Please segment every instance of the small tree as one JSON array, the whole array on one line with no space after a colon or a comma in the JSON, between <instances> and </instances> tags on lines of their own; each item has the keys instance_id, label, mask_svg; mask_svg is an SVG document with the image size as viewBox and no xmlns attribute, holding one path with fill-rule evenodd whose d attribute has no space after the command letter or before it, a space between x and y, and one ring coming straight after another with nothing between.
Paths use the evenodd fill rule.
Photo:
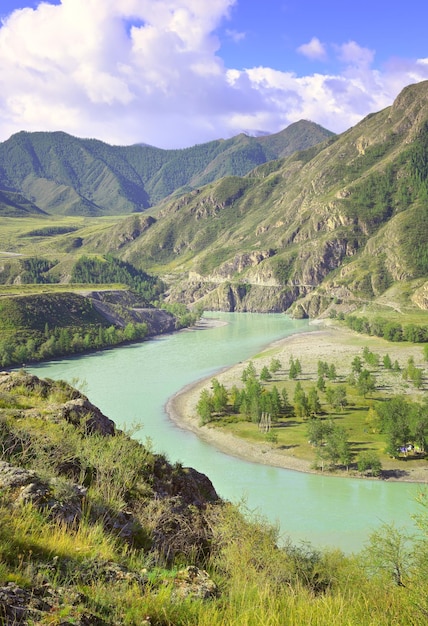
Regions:
<instances>
[{"instance_id":1,"label":"small tree","mask_svg":"<svg viewBox=\"0 0 428 626\"><path fill-rule=\"evenodd\" d=\"M252 361L250 361L247 366L243 371L241 378L242 381L245 382L249 379L252 378L256 378L256 370L254 365Z\"/></svg>"},{"instance_id":2,"label":"small tree","mask_svg":"<svg viewBox=\"0 0 428 626\"><path fill-rule=\"evenodd\" d=\"M360 454L358 461L358 470L361 474L369 472L374 476L379 476L381 472L382 466L381 462L377 454L373 451L365 451Z\"/></svg>"},{"instance_id":3,"label":"small tree","mask_svg":"<svg viewBox=\"0 0 428 626\"><path fill-rule=\"evenodd\" d=\"M351 366L352 372L357 373L361 372L362 368L362 361L360 357L359 356L355 356L351 364Z\"/></svg>"},{"instance_id":4,"label":"small tree","mask_svg":"<svg viewBox=\"0 0 428 626\"><path fill-rule=\"evenodd\" d=\"M315 387L311 387L308 392L308 399L307 397L308 408L311 415L318 415L321 411L321 405L317 390Z\"/></svg>"},{"instance_id":5,"label":"small tree","mask_svg":"<svg viewBox=\"0 0 428 626\"><path fill-rule=\"evenodd\" d=\"M272 375L269 370L267 366L264 366L261 371L260 374L260 380L265 382L270 380L272 379Z\"/></svg>"},{"instance_id":6,"label":"small tree","mask_svg":"<svg viewBox=\"0 0 428 626\"><path fill-rule=\"evenodd\" d=\"M376 387L375 382L375 378L367 369L363 369L359 374L357 381L357 386L359 393L366 397L368 393L374 391Z\"/></svg>"},{"instance_id":7,"label":"small tree","mask_svg":"<svg viewBox=\"0 0 428 626\"><path fill-rule=\"evenodd\" d=\"M269 369L272 374L274 374L281 369L281 362L276 358L272 358L269 367Z\"/></svg>"},{"instance_id":8,"label":"small tree","mask_svg":"<svg viewBox=\"0 0 428 626\"><path fill-rule=\"evenodd\" d=\"M228 399L228 394L226 389L224 385L220 384L216 378L213 378L211 381L213 391L212 400L212 404L214 412L218 413L222 413L226 410Z\"/></svg>"},{"instance_id":9,"label":"small tree","mask_svg":"<svg viewBox=\"0 0 428 626\"><path fill-rule=\"evenodd\" d=\"M200 418L200 423L203 425L211 421L212 417L213 407L213 402L212 397L210 393L207 389L203 389L200 395L199 400L196 407L196 411Z\"/></svg>"},{"instance_id":10,"label":"small tree","mask_svg":"<svg viewBox=\"0 0 428 626\"><path fill-rule=\"evenodd\" d=\"M392 368L392 362L390 357L389 354L385 354L383 358L383 366L387 369L391 370Z\"/></svg>"}]
</instances>

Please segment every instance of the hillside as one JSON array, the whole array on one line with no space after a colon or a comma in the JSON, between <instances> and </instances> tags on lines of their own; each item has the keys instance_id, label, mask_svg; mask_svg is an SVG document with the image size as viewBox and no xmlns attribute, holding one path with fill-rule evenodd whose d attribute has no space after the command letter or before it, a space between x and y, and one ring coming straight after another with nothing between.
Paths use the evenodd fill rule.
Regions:
<instances>
[{"instance_id":1,"label":"hillside","mask_svg":"<svg viewBox=\"0 0 428 626\"><path fill-rule=\"evenodd\" d=\"M276 134L262 137L252 137L242 134L228 140L222 139L180 150L165 150L146 145L112 146L94 139L80 139L61 132L19 132L0 145L0 216L11 215L16 203L27 212L32 205L34 213L42 211L52 215L75 215L94 216L127 214L144 210L172 194L194 189L227 175L244 175L258 165L315 145L334 134L312 122L300 121ZM10 197L10 207L5 201L9 192L22 195L22 199Z\"/></svg>"},{"instance_id":2,"label":"hillside","mask_svg":"<svg viewBox=\"0 0 428 626\"><path fill-rule=\"evenodd\" d=\"M19 293L8 293L8 289L4 287L0 293L0 365L5 367L106 348L132 341L140 341L150 336L172 332L185 325L182 318L148 304L143 297L129 290L98 285L96 290L91 289L94 285L71 286L66 289L60 286L20 286ZM194 322L194 317L189 317L189 323Z\"/></svg>"},{"instance_id":3,"label":"hillside","mask_svg":"<svg viewBox=\"0 0 428 626\"><path fill-rule=\"evenodd\" d=\"M320 551L307 544L295 546L259 517L220 499L208 477L192 468L175 463L133 438L141 424L129 432L123 432L84 395L63 381L54 382L23 372L0 372L0 445L3 453L0 463L0 622L6 626L56 625L97 626L217 626L296 624L342 626L346 624L410 624L417 626L427 623L427 512L424 508L417 520L420 531L413 539L407 531L385 525L368 537L367 547L361 554L345 556L339 550Z\"/></svg>"},{"instance_id":4,"label":"hillside","mask_svg":"<svg viewBox=\"0 0 428 626\"><path fill-rule=\"evenodd\" d=\"M138 217L125 220L111 229L84 239L83 248L94 252L109 251L145 269L161 273L170 286L170 298L215 309L234 311L290 311L299 316L317 316L334 303L344 303L346 308L360 306L382 296L399 283L410 296L417 290L422 294L428 272L428 85L426 81L405 88L391 107L367 117L356 126L320 145L259 166L243 177L229 176L162 204L150 223L142 223ZM419 297L416 303L426 309L426 298Z\"/></svg>"}]
</instances>

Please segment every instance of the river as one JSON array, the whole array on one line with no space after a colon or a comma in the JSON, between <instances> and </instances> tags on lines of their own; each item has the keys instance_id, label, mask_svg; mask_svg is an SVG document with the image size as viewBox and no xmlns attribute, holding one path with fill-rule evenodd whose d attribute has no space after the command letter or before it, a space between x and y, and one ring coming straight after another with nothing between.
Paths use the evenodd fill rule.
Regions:
<instances>
[{"instance_id":1,"label":"river","mask_svg":"<svg viewBox=\"0 0 428 626\"><path fill-rule=\"evenodd\" d=\"M370 532L383 523L394 523L399 527L413 527L411 515L417 511L416 497L422 486L408 483L363 480L301 473L247 462L226 455L202 441L192 433L181 429L171 422L165 411L166 400L188 384L216 373L222 368L249 358L270 343L292 333L312 330L307 321L292 320L281 314L253 314L207 313L206 317L220 320L222 324L199 330L187 330L153 339L143 343L37 365L28 369L39 376L71 382L78 380L83 392L121 428L139 424L144 427L135 434L141 440L150 439L156 452L164 452L172 462L179 461L208 475L220 496L235 502L243 501L250 511L262 514L271 522L279 525L281 535L296 542L305 541L317 547L335 546L347 552L357 551L362 547Z\"/></svg>"}]
</instances>

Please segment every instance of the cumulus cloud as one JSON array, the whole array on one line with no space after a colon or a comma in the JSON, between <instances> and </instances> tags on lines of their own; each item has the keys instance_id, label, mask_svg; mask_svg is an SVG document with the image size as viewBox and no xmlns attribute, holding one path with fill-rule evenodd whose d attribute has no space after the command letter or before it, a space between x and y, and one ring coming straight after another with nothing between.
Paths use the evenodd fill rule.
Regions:
<instances>
[{"instance_id":1,"label":"cumulus cloud","mask_svg":"<svg viewBox=\"0 0 428 626\"><path fill-rule=\"evenodd\" d=\"M313 37L309 42L298 47L298 52L312 60L327 60L327 53L326 48L317 37Z\"/></svg>"},{"instance_id":2,"label":"cumulus cloud","mask_svg":"<svg viewBox=\"0 0 428 626\"><path fill-rule=\"evenodd\" d=\"M17 10L3 21L0 28L0 141L20 130L61 130L83 137L96 137L112 143L125 144L144 142L161 147L182 147L255 129L277 132L292 122L306 118L339 132L356 123L363 115L389 105L403 86L428 77L427 59L403 62L394 61L381 72L373 68L374 52L361 47L355 42L346 42L335 49L343 67L340 74L317 74L304 76L260 66L243 70L225 66L220 56L219 26L226 20L235 0L120 0L63 0L54 6L43 1L36 9ZM314 59L326 54L325 46L316 37L299 48L299 52ZM235 32L235 40L239 42L240 34Z\"/></svg>"}]
</instances>

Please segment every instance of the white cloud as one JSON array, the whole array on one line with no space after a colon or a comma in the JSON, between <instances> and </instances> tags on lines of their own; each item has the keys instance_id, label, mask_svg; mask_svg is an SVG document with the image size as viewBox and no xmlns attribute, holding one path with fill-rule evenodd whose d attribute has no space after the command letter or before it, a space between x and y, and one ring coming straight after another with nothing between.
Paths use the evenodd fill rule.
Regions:
<instances>
[{"instance_id":1,"label":"white cloud","mask_svg":"<svg viewBox=\"0 0 428 626\"><path fill-rule=\"evenodd\" d=\"M352 40L340 46L337 46L339 59L347 65L357 66L359 67L370 66L374 59L374 51L362 47Z\"/></svg>"},{"instance_id":2,"label":"white cloud","mask_svg":"<svg viewBox=\"0 0 428 626\"><path fill-rule=\"evenodd\" d=\"M226 29L226 33L227 37L236 43L240 42L246 38L246 34L245 32L235 31L237 30Z\"/></svg>"},{"instance_id":3,"label":"white cloud","mask_svg":"<svg viewBox=\"0 0 428 626\"><path fill-rule=\"evenodd\" d=\"M413 61L394 60L381 71L373 69L374 53L351 41L335 48L342 64L341 73L302 76L265 67L254 67L243 71L226 67L219 55L220 43L215 33L236 0L120 0L62 0L60 5L40 4L36 10L26 9L16 11L3 22L0 31L0 141L20 130L62 130L79 136L96 137L112 143L146 142L162 147L179 147L237 134L243 129L275 132L304 117L339 132L356 123L362 116L388 106L404 85L428 78L428 59ZM316 37L299 49L301 53L319 59L326 48Z\"/></svg>"},{"instance_id":4,"label":"white cloud","mask_svg":"<svg viewBox=\"0 0 428 626\"><path fill-rule=\"evenodd\" d=\"M308 43L302 45L298 48L298 52L310 59L325 60L327 59L327 52L325 47L317 37L313 37Z\"/></svg>"}]
</instances>

